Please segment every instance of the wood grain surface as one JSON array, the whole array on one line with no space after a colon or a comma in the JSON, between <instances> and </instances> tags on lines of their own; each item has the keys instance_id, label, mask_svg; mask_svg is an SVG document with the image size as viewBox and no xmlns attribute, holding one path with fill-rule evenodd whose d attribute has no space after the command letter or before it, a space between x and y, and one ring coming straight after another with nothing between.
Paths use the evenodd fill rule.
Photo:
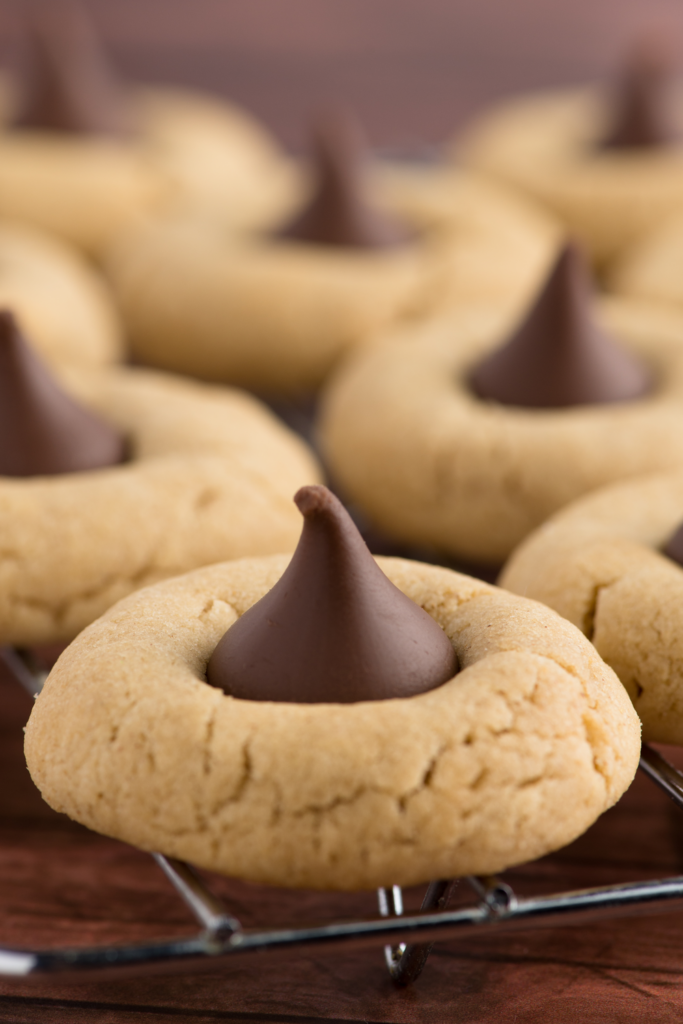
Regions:
<instances>
[{"instance_id":1,"label":"wood grain surface","mask_svg":"<svg viewBox=\"0 0 683 1024\"><path fill-rule=\"evenodd\" d=\"M508 91L606 76L636 30L660 24L677 44L683 35L681 0L513 0L262 0L95 0L92 4L119 65L132 77L188 83L218 90L260 115L292 148L301 146L309 113L329 99L344 99L357 107L377 145L409 152L437 144L485 102ZM683 915L671 914L585 927L486 938L437 946L420 982L410 991L397 991L386 976L379 949L337 956L242 960L214 975L186 975L92 984L0 982L0 1022L97 1024L225 1021L280 1024L313 1024L318 1021L537 1024L680 1021L683 1016ZM125 941L192 932L194 924L149 856L90 833L46 808L33 786L22 761L22 730L32 702L7 674L0 674L0 945L35 946ZM646 780L639 777L630 792L581 839L557 854L505 876L522 894L529 894L675 874L683 869L683 816ZM373 895L333 896L265 889L222 879L211 880L244 924L272 924L375 912ZM16 6L0 6L0 42L6 47L16 29ZM421 893L410 891L407 905L417 906Z\"/></svg>"}]
</instances>

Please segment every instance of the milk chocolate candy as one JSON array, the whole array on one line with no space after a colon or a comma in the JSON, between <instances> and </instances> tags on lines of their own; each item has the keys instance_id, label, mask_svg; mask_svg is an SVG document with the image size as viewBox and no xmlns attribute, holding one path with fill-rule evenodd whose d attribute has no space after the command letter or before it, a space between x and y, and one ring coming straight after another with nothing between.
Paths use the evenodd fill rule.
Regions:
<instances>
[{"instance_id":1,"label":"milk chocolate candy","mask_svg":"<svg viewBox=\"0 0 683 1024\"><path fill-rule=\"evenodd\" d=\"M663 549L663 553L668 557L683 567L683 522L669 539Z\"/></svg>"},{"instance_id":2,"label":"milk chocolate candy","mask_svg":"<svg viewBox=\"0 0 683 1024\"><path fill-rule=\"evenodd\" d=\"M125 95L112 70L94 27L84 8L74 0L51 0L41 5L29 25L26 79L22 104L14 121L14 127L76 134L121 135L129 129Z\"/></svg>"},{"instance_id":3,"label":"milk chocolate candy","mask_svg":"<svg viewBox=\"0 0 683 1024\"><path fill-rule=\"evenodd\" d=\"M679 141L679 133L672 111L672 90L671 59L662 40L650 38L641 40L631 54L618 81L613 101L612 122L607 134L600 142L600 149L635 150L663 147Z\"/></svg>"},{"instance_id":4,"label":"milk chocolate candy","mask_svg":"<svg viewBox=\"0 0 683 1024\"><path fill-rule=\"evenodd\" d=\"M599 327L593 315L591 286L586 266L578 250L570 243L561 252L538 296L520 324L505 342L474 369L470 379L471 387L479 397L507 405L531 408L558 408L589 404L602 404L634 400L649 392L652 383L649 371L634 355L622 348Z\"/></svg>"},{"instance_id":5,"label":"milk chocolate candy","mask_svg":"<svg viewBox=\"0 0 683 1024\"><path fill-rule=\"evenodd\" d=\"M125 455L125 441L109 424L78 404L63 392L42 362L23 339L10 312L0 310L0 476L20 477L66 473L90 470L123 462Z\"/></svg>"},{"instance_id":6,"label":"milk chocolate candy","mask_svg":"<svg viewBox=\"0 0 683 1024\"><path fill-rule=\"evenodd\" d=\"M455 675L458 667L454 648L436 621L392 584L375 562L346 510L336 497L323 485L300 488L294 499L304 517L303 533L288 568L272 589L229 628L217 646L208 665L207 682L241 699L307 703L347 703L412 696L433 689Z\"/></svg>"},{"instance_id":7,"label":"milk chocolate candy","mask_svg":"<svg viewBox=\"0 0 683 1024\"><path fill-rule=\"evenodd\" d=\"M410 241L410 233L388 215L373 207L366 199L365 168L366 161L361 131L355 119L347 112L341 109L327 115L317 123L314 130L314 162L315 183L313 195L309 203L291 222L276 233L276 238L300 241L323 246L363 249L380 249L398 246Z\"/></svg>"}]
</instances>

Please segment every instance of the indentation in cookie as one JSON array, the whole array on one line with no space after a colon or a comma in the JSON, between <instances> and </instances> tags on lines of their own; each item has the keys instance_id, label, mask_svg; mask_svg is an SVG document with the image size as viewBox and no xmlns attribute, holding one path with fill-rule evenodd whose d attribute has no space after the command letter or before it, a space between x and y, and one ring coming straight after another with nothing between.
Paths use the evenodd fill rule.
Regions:
<instances>
[{"instance_id":1,"label":"indentation in cookie","mask_svg":"<svg viewBox=\"0 0 683 1024\"><path fill-rule=\"evenodd\" d=\"M410 241L411 233L387 214L373 207L366 197L365 168L366 162L365 149L360 128L355 118L347 111L341 108L329 113L315 124L313 132L313 159L315 182L313 194L308 204L286 225L275 233L276 238L344 248L377 249L396 247Z\"/></svg>"},{"instance_id":2,"label":"indentation in cookie","mask_svg":"<svg viewBox=\"0 0 683 1024\"><path fill-rule=\"evenodd\" d=\"M671 94L672 65L671 56L661 39L653 38L641 38L628 56L616 85L612 106L610 126L605 136L599 143L599 148L619 150L646 149L662 147L679 141L680 137L671 108Z\"/></svg>"},{"instance_id":3,"label":"indentation in cookie","mask_svg":"<svg viewBox=\"0 0 683 1024\"><path fill-rule=\"evenodd\" d=\"M0 309L0 475L21 477L82 471L118 464L124 460L126 452L125 441L110 425L69 397L59 386L38 357L24 340L11 313Z\"/></svg>"},{"instance_id":4,"label":"indentation in cookie","mask_svg":"<svg viewBox=\"0 0 683 1024\"><path fill-rule=\"evenodd\" d=\"M643 396L652 388L652 377L647 367L603 331L596 322L592 307L592 290L585 262L577 248L571 242L563 248L539 294L521 322L505 342L475 368L470 377L471 387L479 397L507 405L531 408L551 408L630 401Z\"/></svg>"},{"instance_id":5,"label":"indentation in cookie","mask_svg":"<svg viewBox=\"0 0 683 1024\"><path fill-rule=\"evenodd\" d=\"M26 70L22 104L14 121L14 127L78 134L122 134L129 130L125 96L108 60L94 26L82 5L72 0L51 0L33 12L27 36Z\"/></svg>"},{"instance_id":6,"label":"indentation in cookie","mask_svg":"<svg viewBox=\"0 0 683 1024\"><path fill-rule=\"evenodd\" d=\"M229 628L214 651L207 669L207 682L234 696L245 699L315 703L347 703L412 696L438 687L456 674L459 665L452 644L436 621L392 584L375 562L346 510L335 496L324 486L301 487L294 499L305 519L299 544L285 573L270 591Z\"/></svg>"}]
</instances>

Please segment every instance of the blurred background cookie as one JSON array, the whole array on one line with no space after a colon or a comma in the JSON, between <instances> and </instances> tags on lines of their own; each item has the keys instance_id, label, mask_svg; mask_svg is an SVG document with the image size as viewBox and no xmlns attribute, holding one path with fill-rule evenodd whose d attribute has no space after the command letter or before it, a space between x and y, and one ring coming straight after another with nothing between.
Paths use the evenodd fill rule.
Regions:
<instances>
[{"instance_id":1,"label":"blurred background cookie","mask_svg":"<svg viewBox=\"0 0 683 1024\"><path fill-rule=\"evenodd\" d=\"M575 248L562 251L542 290L520 322L482 308L470 308L405 330L374 350L352 358L332 380L324 396L319 426L321 447L339 491L359 506L370 522L403 543L422 544L471 562L500 563L527 533L564 504L602 484L645 471L683 466L683 323L678 313L616 299L593 304L585 268Z\"/></svg>"},{"instance_id":2,"label":"blurred background cookie","mask_svg":"<svg viewBox=\"0 0 683 1024\"><path fill-rule=\"evenodd\" d=\"M0 307L12 309L19 318L37 351L49 362L55 364L66 362L96 366L122 361L125 353L123 330L118 311L105 282L72 247L43 231L16 222L0 220Z\"/></svg>"},{"instance_id":3,"label":"blurred background cookie","mask_svg":"<svg viewBox=\"0 0 683 1024\"><path fill-rule=\"evenodd\" d=\"M541 92L503 101L475 119L452 148L455 161L509 183L546 205L584 246L600 270L643 233L683 207L683 89L673 74L672 59L662 39L643 35L626 51L611 87L591 87Z\"/></svg>"},{"instance_id":4,"label":"blurred background cookie","mask_svg":"<svg viewBox=\"0 0 683 1024\"><path fill-rule=\"evenodd\" d=\"M119 80L109 63L86 8L76 0L54 0L31 7L24 42L23 68L0 137L0 214L48 229L95 255L111 237L154 210L176 205L183 209L214 210L240 224L274 215L290 193L288 164L269 135L249 115L221 100L182 88L136 87Z\"/></svg>"},{"instance_id":5,"label":"blurred background cookie","mask_svg":"<svg viewBox=\"0 0 683 1024\"><path fill-rule=\"evenodd\" d=\"M136 361L208 379L233 383L272 395L305 395L315 391L340 359L351 350L373 344L376 335L401 321L477 298L516 310L528 300L552 257L560 233L552 220L499 188L468 175L446 171L426 173L368 164L357 121L346 110L336 110L318 122L314 137L314 173L309 193L287 218L258 233L235 233L218 221L199 218L151 222L121 238L109 253L104 265L124 317Z\"/></svg>"}]
</instances>

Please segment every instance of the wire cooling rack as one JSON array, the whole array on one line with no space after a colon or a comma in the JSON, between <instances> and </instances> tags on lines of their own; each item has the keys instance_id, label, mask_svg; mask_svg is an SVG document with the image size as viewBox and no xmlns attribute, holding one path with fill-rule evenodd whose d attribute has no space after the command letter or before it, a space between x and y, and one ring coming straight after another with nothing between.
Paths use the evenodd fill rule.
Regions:
<instances>
[{"instance_id":1,"label":"wire cooling rack","mask_svg":"<svg viewBox=\"0 0 683 1024\"><path fill-rule=\"evenodd\" d=\"M0 977L39 978L55 975L72 980L135 974L215 971L227 958L299 949L334 950L383 945L385 964L395 984L404 986L418 980L435 941L496 932L564 925L683 909L683 876L565 892L548 896L527 898L517 897L509 885L494 877L467 877L474 898L471 905L448 910L448 901L456 880L438 880L429 884L419 913L404 914L401 890L399 886L378 889L378 916L363 919L279 928L243 928L190 865L157 853L152 856L201 926L201 931L188 937L131 944L39 950L0 948ZM683 775L653 749L643 744L639 768L683 809ZM19 683L33 695L39 693L47 673L40 671L27 653L3 648L0 655Z\"/></svg>"}]
</instances>

